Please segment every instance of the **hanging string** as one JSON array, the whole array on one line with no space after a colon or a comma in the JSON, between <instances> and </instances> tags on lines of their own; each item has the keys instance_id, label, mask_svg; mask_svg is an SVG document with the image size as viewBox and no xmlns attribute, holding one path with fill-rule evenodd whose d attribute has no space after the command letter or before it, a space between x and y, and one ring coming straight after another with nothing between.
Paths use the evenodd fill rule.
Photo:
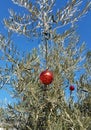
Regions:
<instances>
[{"instance_id":1,"label":"hanging string","mask_svg":"<svg viewBox=\"0 0 91 130\"><path fill-rule=\"evenodd\" d=\"M46 64L46 70L48 68L47 64L48 66L48 46L47 39L45 39L45 52L46 50L45 54Z\"/></svg>"}]
</instances>

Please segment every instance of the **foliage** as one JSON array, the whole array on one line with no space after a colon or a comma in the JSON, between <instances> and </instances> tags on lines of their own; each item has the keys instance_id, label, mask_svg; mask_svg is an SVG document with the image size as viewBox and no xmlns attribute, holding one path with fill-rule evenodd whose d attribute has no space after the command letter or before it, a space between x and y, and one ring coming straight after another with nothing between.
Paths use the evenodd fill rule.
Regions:
<instances>
[{"instance_id":1,"label":"foliage","mask_svg":"<svg viewBox=\"0 0 91 130\"><path fill-rule=\"evenodd\" d=\"M6 62L5 67L0 66L0 80L2 89L6 87L9 91L8 85L12 87L13 89L11 93L13 97L18 98L19 102L13 105L9 104L5 110L3 115L1 112L2 119L4 123L8 128L9 124L19 130L64 130L85 130L90 128L91 115L90 114L90 103L89 108L85 108L85 104L89 102L89 94L91 91L91 76L90 72L91 60L90 62L91 52L85 52L85 45L83 42L80 46L80 40L78 36L75 31L75 22L84 14L90 9L91 2L88 2L83 10L77 11L81 4L81 0L74 1L69 1L66 6L62 9L58 9L55 14L52 9L55 3L55 0L37 0L33 3L27 0L12 0L14 3L26 8L28 10L28 14L23 16L19 15L12 10L10 10L11 17L7 21L5 18L4 22L10 31L14 31L20 34L24 34L26 36L30 38L34 37L35 38L41 38L41 43L38 48L34 49L29 53L25 55L21 54L16 48L10 38L6 38L1 33L0 38L0 48L2 52L0 59ZM46 86L40 83L39 78L41 71L46 69L46 68L50 69L54 75L54 80L52 84ZM70 92L70 96L68 100L67 99L68 97L66 91L72 83L76 88L74 95ZM60 33L60 28L69 24L69 27L64 32ZM74 99L73 99L77 94L77 102L76 104ZM78 79L76 76L78 76L78 72L81 72ZM83 107L86 111L84 116L84 111Z\"/></svg>"}]
</instances>

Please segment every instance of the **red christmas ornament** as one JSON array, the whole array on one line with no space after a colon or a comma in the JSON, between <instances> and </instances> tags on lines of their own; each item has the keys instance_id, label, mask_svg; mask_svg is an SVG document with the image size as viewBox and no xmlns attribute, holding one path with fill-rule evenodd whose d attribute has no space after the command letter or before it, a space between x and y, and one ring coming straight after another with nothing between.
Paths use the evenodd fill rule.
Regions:
<instances>
[{"instance_id":1,"label":"red christmas ornament","mask_svg":"<svg viewBox=\"0 0 91 130\"><path fill-rule=\"evenodd\" d=\"M69 91L74 91L75 87L71 85L69 89L71 90Z\"/></svg>"},{"instance_id":2,"label":"red christmas ornament","mask_svg":"<svg viewBox=\"0 0 91 130\"><path fill-rule=\"evenodd\" d=\"M46 85L48 85L52 83L53 79L53 73L47 69L48 70L46 70L41 73L39 79L40 77L40 82Z\"/></svg>"}]
</instances>

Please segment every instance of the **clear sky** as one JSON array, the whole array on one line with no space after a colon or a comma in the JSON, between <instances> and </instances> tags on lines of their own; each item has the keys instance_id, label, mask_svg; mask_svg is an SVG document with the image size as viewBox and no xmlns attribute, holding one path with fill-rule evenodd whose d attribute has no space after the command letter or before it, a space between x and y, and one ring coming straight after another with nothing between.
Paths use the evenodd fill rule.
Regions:
<instances>
[{"instance_id":1,"label":"clear sky","mask_svg":"<svg viewBox=\"0 0 91 130\"><path fill-rule=\"evenodd\" d=\"M85 41L87 43L87 47L90 48L91 48L91 10L87 15L80 19L78 23L77 22L78 28L77 30L79 35L80 35L81 39L81 41ZM13 8L15 11L20 13L20 11L24 12L23 8L20 7L14 4L13 4L12 0L1 0L0 3L0 33L4 33L5 34L7 33L6 29L3 24L3 18L7 18L9 15L9 11L7 11L11 8ZM62 0L64 1L58 2L61 0L57 0L57 4L63 7L63 4L65 4L67 0ZM25 44L24 43L24 40L22 44L23 44L24 44L23 46L23 47L27 45ZM27 44L28 47L31 45ZM19 43L18 43L18 44L22 45ZM23 41L19 41L21 42Z\"/></svg>"},{"instance_id":2,"label":"clear sky","mask_svg":"<svg viewBox=\"0 0 91 130\"><path fill-rule=\"evenodd\" d=\"M85 41L87 45L87 48L91 50L91 10L89 13L80 19L78 23L77 22L78 27L77 31L80 36L82 42ZM22 11L24 12L23 8L20 7L20 8L16 5L13 4L12 0L1 0L0 3L0 33L3 33L1 34L7 35L7 30L4 26L3 21L4 18L8 18L9 14L8 10L11 8L13 8L15 11L20 13ZM19 37L18 35L16 39L16 35L14 39L13 37L15 43L20 50L22 50L26 49L28 51L32 48L38 46L38 42L36 43L31 44L29 40L23 37L24 38L19 38ZM0 91L0 102L1 102L5 99L3 98L7 98L7 100L11 101L11 99L7 93L1 90ZM61 7L62 6L66 3L67 0L63 0L62 2L59 0L57 0L57 4L59 5L59 3ZM0 63L1 65L1 61Z\"/></svg>"}]
</instances>

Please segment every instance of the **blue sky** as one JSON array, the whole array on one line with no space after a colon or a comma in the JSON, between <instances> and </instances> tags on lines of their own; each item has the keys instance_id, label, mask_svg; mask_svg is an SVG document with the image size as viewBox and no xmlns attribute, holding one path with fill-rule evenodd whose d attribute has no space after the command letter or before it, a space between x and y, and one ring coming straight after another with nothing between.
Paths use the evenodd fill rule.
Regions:
<instances>
[{"instance_id":1,"label":"blue sky","mask_svg":"<svg viewBox=\"0 0 91 130\"><path fill-rule=\"evenodd\" d=\"M81 40L81 42L85 41L87 45L87 48L91 50L91 10L90 12L80 19L78 23L77 24L78 26L77 31L80 36ZM22 10L18 6L13 4L12 0L1 0L0 3L0 33L5 34L3 35L7 35L7 30L4 26L3 21L4 18L8 18L9 14L8 9L12 8L18 12L22 11L23 12L24 12L23 7ZM15 43L20 50L22 50L26 49L26 51L28 51L33 48L37 46L38 46L38 41L37 43L33 42L33 45L30 41L30 40L27 39L23 37L24 38L22 38L18 36L17 35L17 39L15 35L15 37L13 37ZM1 90L0 91L0 104L4 99L5 97L8 101L12 101L9 95L7 95L7 93ZM62 6L63 8L63 6L66 2L68 0L62 0L64 1L60 2L60 6ZM59 1L61 0L57 0L57 4L59 5Z\"/></svg>"},{"instance_id":2,"label":"blue sky","mask_svg":"<svg viewBox=\"0 0 91 130\"><path fill-rule=\"evenodd\" d=\"M77 22L78 27L77 31L81 38L81 41L85 41L87 45L88 48L91 48L91 10L90 12L80 19L78 23ZM12 0L1 0L0 3L0 33L3 33L7 35L7 32L5 27L4 26L3 22L3 18L8 18L9 14L9 11L7 11L11 8L13 8L15 11L20 13L20 9L23 13L24 12L23 8L20 7L14 4L13 4ZM19 41L18 42L18 47L20 44L20 47L23 47L25 48L22 49L26 48L24 47L25 45L27 49L28 48L30 48L30 45L31 44L26 44L25 42L29 43L30 41L25 39L21 40L18 36L17 39L15 42ZM66 2L67 0L62 1L64 2L60 2L60 6L64 7L63 6ZM57 0L57 4L59 5L59 0ZM31 47L35 47L37 45L35 44L36 45L32 46ZM24 45L22 46L21 46L21 43Z\"/></svg>"},{"instance_id":3,"label":"blue sky","mask_svg":"<svg viewBox=\"0 0 91 130\"><path fill-rule=\"evenodd\" d=\"M85 41L87 45L88 48L91 48L91 10L90 12L80 19L78 23L77 22L78 27L77 31L81 38L81 41ZM0 3L0 33L3 33L7 35L7 32L5 27L4 26L3 22L3 18L8 18L9 14L9 11L7 11L11 8L13 8L15 11L20 13L20 9L23 13L24 12L23 8L20 7L14 4L13 4L12 0L1 0ZM64 0L64 2L60 2L60 6L64 7L63 6L66 2L68 0ZM24 40L23 43L22 43L24 48L22 49L26 48L24 47L25 45L27 49L27 45L28 47L31 45L27 44L23 44L26 42ZM18 44L22 45L20 44L21 42L23 41L20 41L20 43L19 44L19 38L18 40L19 37L17 37ZM57 4L59 4L59 0L57 0ZM27 43L31 41L27 40Z\"/></svg>"}]
</instances>

